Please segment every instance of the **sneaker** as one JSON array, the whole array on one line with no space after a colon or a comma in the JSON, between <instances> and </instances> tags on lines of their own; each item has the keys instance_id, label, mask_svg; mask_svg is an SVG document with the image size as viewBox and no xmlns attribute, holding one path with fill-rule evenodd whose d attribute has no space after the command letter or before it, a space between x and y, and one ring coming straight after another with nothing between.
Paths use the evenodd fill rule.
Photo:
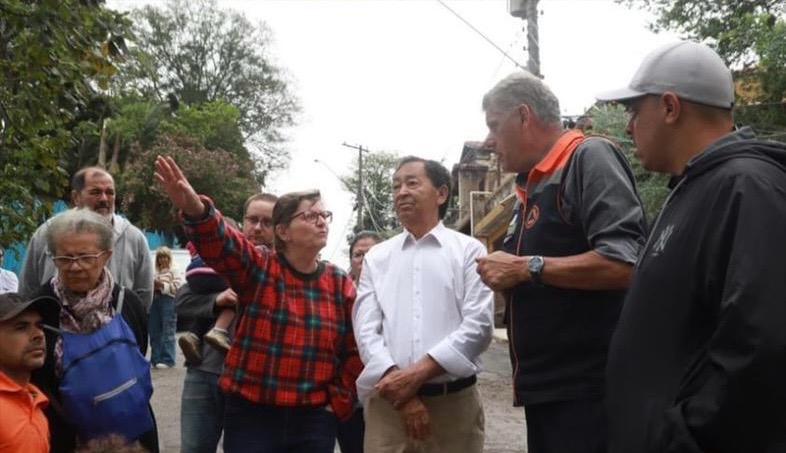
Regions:
<instances>
[{"instance_id":1,"label":"sneaker","mask_svg":"<svg viewBox=\"0 0 786 453\"><path fill-rule=\"evenodd\" d=\"M187 332L179 337L178 344L182 351L187 363L194 365L198 365L202 363L202 356L200 350L200 340L198 336L191 332Z\"/></svg>"},{"instance_id":2,"label":"sneaker","mask_svg":"<svg viewBox=\"0 0 786 453\"><path fill-rule=\"evenodd\" d=\"M154 365L156 369L168 369L172 368L172 366L167 364L162 363L158 363Z\"/></svg>"},{"instance_id":3,"label":"sneaker","mask_svg":"<svg viewBox=\"0 0 786 453\"><path fill-rule=\"evenodd\" d=\"M214 327L203 337L204 341L213 347L225 353L229 351L231 344L229 339L228 334L225 330Z\"/></svg>"}]
</instances>

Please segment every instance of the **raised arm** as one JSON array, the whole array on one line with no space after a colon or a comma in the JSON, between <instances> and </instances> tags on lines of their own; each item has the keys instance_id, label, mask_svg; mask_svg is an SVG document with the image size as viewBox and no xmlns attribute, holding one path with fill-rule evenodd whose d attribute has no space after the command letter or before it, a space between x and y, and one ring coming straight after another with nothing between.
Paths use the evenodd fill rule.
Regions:
<instances>
[{"instance_id":1,"label":"raised arm","mask_svg":"<svg viewBox=\"0 0 786 453\"><path fill-rule=\"evenodd\" d=\"M164 189L172 202L183 213L186 233L205 262L217 272L229 280L230 286L242 294L246 288L253 290L259 282L267 278L267 263L271 252L265 248L258 249L240 233L226 225L220 213L212 207L212 202L206 197L200 197L189 183L186 177L171 157L163 157L159 156L156 161L155 177ZM249 302L252 298L241 297L240 302Z\"/></svg>"}]
</instances>

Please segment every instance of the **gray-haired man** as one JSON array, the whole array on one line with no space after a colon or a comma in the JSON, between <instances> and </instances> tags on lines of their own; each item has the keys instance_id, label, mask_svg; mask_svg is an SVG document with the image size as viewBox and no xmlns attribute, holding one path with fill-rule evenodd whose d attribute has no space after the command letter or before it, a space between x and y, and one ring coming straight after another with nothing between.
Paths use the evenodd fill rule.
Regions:
<instances>
[{"instance_id":1,"label":"gray-haired man","mask_svg":"<svg viewBox=\"0 0 786 453\"><path fill-rule=\"evenodd\" d=\"M608 140L594 137L587 138L578 130L564 131L561 124L557 99L541 80L527 73L516 73L500 81L482 100L489 132L487 144L494 149L504 170L517 173L517 200L503 249L479 260L478 271L490 287L507 295L507 322L514 376L514 405L525 405L529 452L594 453L605 452L604 373L607 349L645 232L644 214L636 192L632 173L625 158L617 147Z\"/></svg>"}]
</instances>

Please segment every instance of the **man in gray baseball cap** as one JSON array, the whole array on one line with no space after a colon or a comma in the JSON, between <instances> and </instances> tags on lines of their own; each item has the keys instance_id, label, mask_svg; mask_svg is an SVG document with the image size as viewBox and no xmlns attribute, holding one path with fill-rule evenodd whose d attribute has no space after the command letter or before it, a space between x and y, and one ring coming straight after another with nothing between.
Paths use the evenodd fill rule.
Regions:
<instances>
[{"instance_id":1,"label":"man in gray baseball cap","mask_svg":"<svg viewBox=\"0 0 786 453\"><path fill-rule=\"evenodd\" d=\"M646 57L627 88L598 96L600 100L622 102L630 114L627 130L635 141L638 156L647 169L672 175L673 189L653 227L638 262L609 351L606 381L610 452L785 452L786 448L786 283L783 272L786 255L786 144L758 140L751 128L733 129L734 87L730 70L710 47L692 42L681 42L660 47Z\"/></svg>"},{"instance_id":2,"label":"man in gray baseball cap","mask_svg":"<svg viewBox=\"0 0 786 453\"><path fill-rule=\"evenodd\" d=\"M24 300L18 293L9 292L7 293L0 294L0 322L9 320L15 317L24 311L29 309L38 311L38 304L45 302L41 300L37 299Z\"/></svg>"}]
</instances>

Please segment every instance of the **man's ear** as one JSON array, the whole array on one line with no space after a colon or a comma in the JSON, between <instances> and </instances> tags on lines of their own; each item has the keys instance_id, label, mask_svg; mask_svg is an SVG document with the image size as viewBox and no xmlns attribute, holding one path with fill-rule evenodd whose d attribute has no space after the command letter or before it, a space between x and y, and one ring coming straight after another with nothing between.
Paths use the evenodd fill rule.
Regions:
<instances>
[{"instance_id":1,"label":"man's ear","mask_svg":"<svg viewBox=\"0 0 786 453\"><path fill-rule=\"evenodd\" d=\"M443 203L447 203L448 195L449 195L447 186L442 185L438 189L438 200L440 207Z\"/></svg>"},{"instance_id":2,"label":"man's ear","mask_svg":"<svg viewBox=\"0 0 786 453\"><path fill-rule=\"evenodd\" d=\"M77 207L79 203L79 192L75 191L77 190L72 190L71 193L71 203L73 207Z\"/></svg>"},{"instance_id":3,"label":"man's ear","mask_svg":"<svg viewBox=\"0 0 786 453\"><path fill-rule=\"evenodd\" d=\"M660 96L660 105L664 113L664 119L667 124L673 124L677 122L681 113L681 102L678 96L672 92L667 92Z\"/></svg>"},{"instance_id":4,"label":"man's ear","mask_svg":"<svg viewBox=\"0 0 786 453\"><path fill-rule=\"evenodd\" d=\"M531 113L530 108L527 104L522 104L517 107L517 108L520 118L522 125L527 124L530 118Z\"/></svg>"}]
</instances>

